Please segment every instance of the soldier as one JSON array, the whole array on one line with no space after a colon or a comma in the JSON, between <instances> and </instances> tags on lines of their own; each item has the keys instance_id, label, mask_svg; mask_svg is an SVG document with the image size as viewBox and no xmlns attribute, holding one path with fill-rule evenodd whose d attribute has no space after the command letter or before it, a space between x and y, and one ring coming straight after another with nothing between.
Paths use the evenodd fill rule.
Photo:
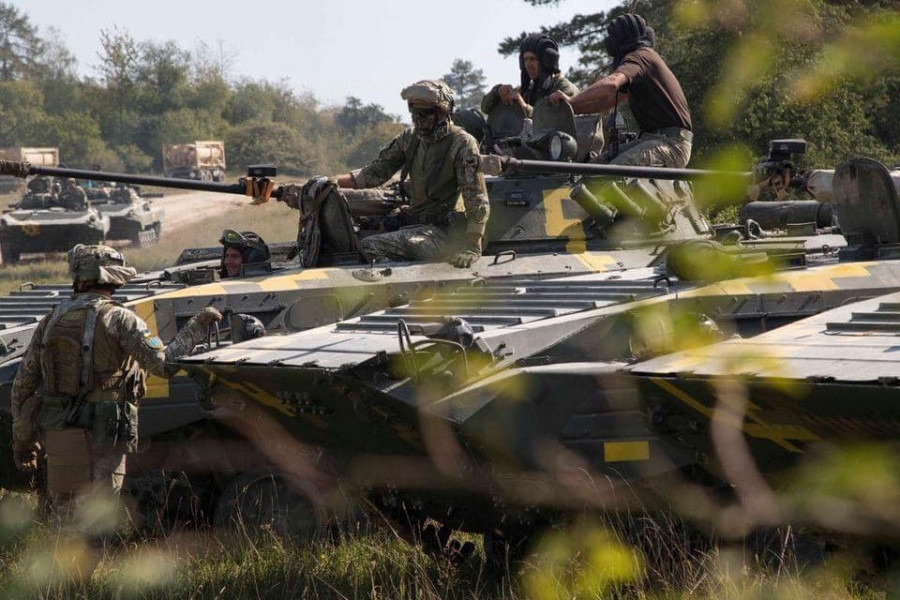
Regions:
<instances>
[{"instance_id":1,"label":"soldier","mask_svg":"<svg viewBox=\"0 0 900 600\"><path fill-rule=\"evenodd\" d=\"M547 99L552 104L564 101L570 104L576 114L611 111L616 109L619 101L627 99L641 131L639 139L622 145L618 154L609 161L613 164L683 168L689 162L693 137L691 117L685 96L679 82L664 61L653 49L655 34L642 17L635 14L624 14L615 18L607 27L606 48L613 61L614 72L574 96L558 91Z\"/></svg>"},{"instance_id":2,"label":"soldier","mask_svg":"<svg viewBox=\"0 0 900 600\"><path fill-rule=\"evenodd\" d=\"M402 216L407 225L395 231L377 234L364 238L361 243L363 252L372 259L430 260L447 255L451 248L459 249L448 262L459 268L467 268L481 256L483 236L489 213L489 203L483 174L480 169L478 145L472 136L450 122L454 102L452 90L442 81L422 80L404 89L400 95L408 104L414 127L403 132L381 151L373 163L361 169L336 177L339 187L355 189L379 186L401 169L401 181L409 175L412 201ZM461 194L464 207L464 214L455 210Z\"/></svg>"},{"instance_id":3,"label":"soldier","mask_svg":"<svg viewBox=\"0 0 900 600\"><path fill-rule=\"evenodd\" d=\"M79 186L74 178L68 178L66 181L66 186L61 195L60 200L60 204L68 210L84 210L88 207L87 197L85 191Z\"/></svg>"},{"instance_id":4,"label":"soldier","mask_svg":"<svg viewBox=\"0 0 900 600\"><path fill-rule=\"evenodd\" d=\"M239 232L229 229L225 229L219 241L223 246L223 254L220 275L224 278L241 276L241 270L244 265L257 264L267 264L270 260L270 251L263 239L256 232L248 231Z\"/></svg>"},{"instance_id":5,"label":"soldier","mask_svg":"<svg viewBox=\"0 0 900 600\"><path fill-rule=\"evenodd\" d=\"M507 105L518 103L523 109L527 117L531 118L534 105L544 100L556 91L560 91L571 97L578 93L578 88L560 73L558 44L550 37L540 34L530 34L522 43L519 50L520 86L516 88L507 84L497 85L484 96L481 107L484 114L488 114L501 102Z\"/></svg>"},{"instance_id":6,"label":"soldier","mask_svg":"<svg viewBox=\"0 0 900 600\"><path fill-rule=\"evenodd\" d=\"M147 372L166 377L176 372L166 361L186 354L205 338L209 324L222 318L215 308L207 307L191 318L167 348L152 334L143 320L111 299L113 292L135 276L135 270L125 265L124 257L115 249L103 245L87 246L79 244L68 252L69 272L73 280L73 297L63 301L39 323L14 380L11 395L11 409L13 420L13 449L17 467L25 472L36 469L36 442L41 441L47 454L47 496L53 502L67 500L90 484L97 486L98 491L118 494L122 486L127 453L134 452L137 441L137 401L144 395Z\"/></svg>"}]
</instances>

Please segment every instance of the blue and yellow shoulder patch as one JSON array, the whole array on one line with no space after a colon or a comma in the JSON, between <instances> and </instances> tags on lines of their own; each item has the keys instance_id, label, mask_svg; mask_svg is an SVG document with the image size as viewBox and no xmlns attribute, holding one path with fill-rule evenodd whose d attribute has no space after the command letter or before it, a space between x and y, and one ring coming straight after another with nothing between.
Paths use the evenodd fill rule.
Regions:
<instances>
[{"instance_id":1,"label":"blue and yellow shoulder patch","mask_svg":"<svg viewBox=\"0 0 900 600\"><path fill-rule=\"evenodd\" d=\"M139 330L146 344L151 348L155 350L161 350L165 348L161 340L150 332L149 329L144 328L144 329Z\"/></svg>"}]
</instances>

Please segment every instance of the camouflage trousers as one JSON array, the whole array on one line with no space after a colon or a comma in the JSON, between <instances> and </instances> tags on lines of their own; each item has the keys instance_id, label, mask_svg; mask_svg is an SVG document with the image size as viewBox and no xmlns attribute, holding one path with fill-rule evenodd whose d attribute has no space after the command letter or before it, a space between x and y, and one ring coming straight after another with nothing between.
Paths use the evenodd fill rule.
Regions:
<instances>
[{"instance_id":1,"label":"camouflage trousers","mask_svg":"<svg viewBox=\"0 0 900 600\"><path fill-rule=\"evenodd\" d=\"M441 228L431 225L409 225L394 231L376 234L361 239L361 246L364 253L371 259L376 260L380 259L422 261L434 260L442 258L447 254L448 236Z\"/></svg>"},{"instance_id":2,"label":"camouflage trousers","mask_svg":"<svg viewBox=\"0 0 900 600\"><path fill-rule=\"evenodd\" d=\"M649 133L642 133L638 139L621 146L619 153L609 164L674 168L684 168L690 159L692 144L681 138Z\"/></svg>"},{"instance_id":3,"label":"camouflage trousers","mask_svg":"<svg viewBox=\"0 0 900 600\"><path fill-rule=\"evenodd\" d=\"M123 485L126 466L126 456L123 451L107 446L99 446L91 443L89 431L79 428L44 431L43 438L47 453L47 494L52 503L64 502L90 489L96 492L115 495L119 494Z\"/></svg>"}]
</instances>

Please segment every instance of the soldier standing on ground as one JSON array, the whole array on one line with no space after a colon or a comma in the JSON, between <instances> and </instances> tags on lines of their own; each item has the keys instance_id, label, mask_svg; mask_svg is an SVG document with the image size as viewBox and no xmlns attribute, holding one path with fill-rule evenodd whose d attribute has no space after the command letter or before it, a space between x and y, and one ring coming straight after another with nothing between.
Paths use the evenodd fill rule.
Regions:
<instances>
[{"instance_id":1,"label":"soldier standing on ground","mask_svg":"<svg viewBox=\"0 0 900 600\"><path fill-rule=\"evenodd\" d=\"M518 88L505 84L497 85L484 96L481 106L483 113L488 114L501 102L506 105L519 104L523 109L527 117L531 117L535 105L558 90L570 97L578 93L578 89L560 73L558 44L548 36L540 34L531 34L521 43L519 51L519 62L521 82Z\"/></svg>"},{"instance_id":2,"label":"soldier standing on ground","mask_svg":"<svg viewBox=\"0 0 900 600\"><path fill-rule=\"evenodd\" d=\"M339 187L355 189L379 186L400 170L402 179L409 175L411 194L410 206L402 215L406 225L397 230L365 237L361 242L363 252L372 259L431 260L445 256L455 248L457 252L448 261L456 267L467 268L481 256L484 233L489 214L489 203L483 174L480 168L478 145L472 136L452 123L450 118L454 102L452 90L443 81L423 80L404 89L400 95L408 104L414 127L403 132L388 145L371 164L361 169L335 177ZM461 195L465 213L456 210Z\"/></svg>"},{"instance_id":3,"label":"soldier standing on ground","mask_svg":"<svg viewBox=\"0 0 900 600\"><path fill-rule=\"evenodd\" d=\"M555 91L548 99L552 105L564 100L569 103L576 114L599 112L605 113L614 110L621 101L627 100L641 131L639 138L622 146L618 155L608 162L615 164L684 168L690 159L693 136L691 117L685 96L679 82L661 57L654 51L655 33L640 15L625 14L617 17L607 26L606 48L613 61L614 72L574 96Z\"/></svg>"},{"instance_id":4,"label":"soldier standing on ground","mask_svg":"<svg viewBox=\"0 0 900 600\"><path fill-rule=\"evenodd\" d=\"M138 433L137 402L144 395L147 372L169 378L175 371L166 362L188 353L206 338L208 326L222 317L216 309L207 307L191 318L166 348L139 316L110 299L113 292L135 276L136 270L127 266L121 253L106 245L87 246L79 244L69 251L68 259L74 294L62 302L38 324L12 386L13 447L16 466L25 472L37 469L36 443L42 443L47 455L47 495L51 502L64 502L93 484L100 493L119 494L123 483L127 454L135 451Z\"/></svg>"}]
</instances>

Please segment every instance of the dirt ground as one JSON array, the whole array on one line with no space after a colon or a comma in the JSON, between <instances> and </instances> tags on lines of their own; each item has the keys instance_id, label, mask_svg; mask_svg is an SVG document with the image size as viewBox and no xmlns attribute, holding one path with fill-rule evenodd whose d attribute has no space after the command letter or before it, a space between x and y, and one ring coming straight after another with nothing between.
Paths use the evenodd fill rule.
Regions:
<instances>
[{"instance_id":1,"label":"dirt ground","mask_svg":"<svg viewBox=\"0 0 900 600\"><path fill-rule=\"evenodd\" d=\"M242 196L232 195L210 192L201 192L187 191L152 199L154 206L163 208L165 212L163 220L163 230L169 232L205 221L211 217L221 216L224 212L248 206L249 199Z\"/></svg>"}]
</instances>

